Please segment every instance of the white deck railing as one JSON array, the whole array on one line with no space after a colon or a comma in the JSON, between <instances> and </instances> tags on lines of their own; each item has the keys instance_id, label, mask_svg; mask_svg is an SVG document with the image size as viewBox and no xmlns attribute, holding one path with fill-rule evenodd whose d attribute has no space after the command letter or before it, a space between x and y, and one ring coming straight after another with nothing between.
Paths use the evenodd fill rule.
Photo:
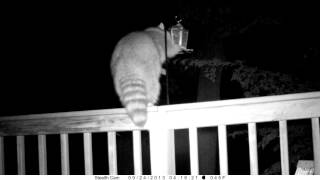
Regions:
<instances>
[{"instance_id":1,"label":"white deck railing","mask_svg":"<svg viewBox=\"0 0 320 180\"><path fill-rule=\"evenodd\" d=\"M227 138L226 125L243 124L248 124L250 166L251 174L258 174L257 136L256 127L256 123L272 121L279 121L280 134L281 162L282 174L289 174L289 161L288 148L287 125L287 120L303 119L308 118L312 121L313 146L315 174L320 174L320 132L319 128L320 106L320 92L313 92L311 93L306 93L239 99L208 102L161 106L149 108L148 121L144 128L138 128L133 125L125 113L124 109L116 109L70 112L3 117L0 117L0 174L4 174L5 171L4 136L13 135L17 137L17 154L18 174L25 174L25 166L24 135L38 135L38 142L39 170L40 174L47 174L46 134L60 134L61 152L61 170L62 174L69 174L69 160L68 137L68 133L83 133L83 137L85 169L86 174L93 174L92 145L91 133L96 132L108 132L108 144L109 174L117 174L117 165L116 136L115 131L133 131L134 169L135 174L142 174L141 130L148 130L150 135L150 148L151 170L151 174L175 174L174 129L189 128L190 160L191 175L199 174L198 155L197 128L201 127L218 126L220 174L228 174Z\"/></svg>"}]
</instances>

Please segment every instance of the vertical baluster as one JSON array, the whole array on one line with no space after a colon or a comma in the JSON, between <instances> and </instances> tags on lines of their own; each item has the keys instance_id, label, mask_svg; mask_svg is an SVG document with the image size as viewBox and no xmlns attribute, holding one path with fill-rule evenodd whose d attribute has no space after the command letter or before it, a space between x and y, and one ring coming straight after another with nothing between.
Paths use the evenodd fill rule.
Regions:
<instances>
[{"instance_id":1,"label":"vertical baluster","mask_svg":"<svg viewBox=\"0 0 320 180\"><path fill-rule=\"evenodd\" d=\"M25 145L24 136L17 136L17 156L18 170L18 174L20 175L24 175L25 173Z\"/></svg>"},{"instance_id":2,"label":"vertical baluster","mask_svg":"<svg viewBox=\"0 0 320 180\"><path fill-rule=\"evenodd\" d=\"M319 122L319 118L312 118L312 131L313 143L314 161L315 174L320 175L320 133Z\"/></svg>"},{"instance_id":3,"label":"vertical baluster","mask_svg":"<svg viewBox=\"0 0 320 180\"><path fill-rule=\"evenodd\" d=\"M39 171L40 175L46 175L47 173L47 158L46 141L46 136L44 135L38 135L38 153L39 159L38 157L39 161Z\"/></svg>"},{"instance_id":4,"label":"vertical baluster","mask_svg":"<svg viewBox=\"0 0 320 180\"><path fill-rule=\"evenodd\" d=\"M219 149L220 173L222 175L227 175L228 173L228 167L227 144L227 134L226 125L219 125L218 127L218 131Z\"/></svg>"},{"instance_id":5,"label":"vertical baluster","mask_svg":"<svg viewBox=\"0 0 320 180\"><path fill-rule=\"evenodd\" d=\"M134 174L137 175L142 175L142 150L141 145L142 147L141 140L141 131L136 130L134 131L133 132L133 146L134 162Z\"/></svg>"},{"instance_id":6,"label":"vertical baluster","mask_svg":"<svg viewBox=\"0 0 320 180\"><path fill-rule=\"evenodd\" d=\"M70 174L69 161L69 149L68 134L60 134L61 153L61 169L62 175L68 175Z\"/></svg>"},{"instance_id":7,"label":"vertical baluster","mask_svg":"<svg viewBox=\"0 0 320 180\"><path fill-rule=\"evenodd\" d=\"M109 174L112 175L116 175L118 174L117 169L117 158L116 141L116 132L108 132L108 152L109 168Z\"/></svg>"},{"instance_id":8,"label":"vertical baluster","mask_svg":"<svg viewBox=\"0 0 320 180\"><path fill-rule=\"evenodd\" d=\"M281 161L282 176L283 175L289 175L289 163L288 146L288 138L287 125L287 121L285 120L281 121L279 121L279 125L280 143Z\"/></svg>"},{"instance_id":9,"label":"vertical baluster","mask_svg":"<svg viewBox=\"0 0 320 180\"><path fill-rule=\"evenodd\" d=\"M198 137L197 128L195 127L191 128L189 128L189 135L190 153L190 163L191 175L199 175L199 166L198 149Z\"/></svg>"},{"instance_id":10,"label":"vertical baluster","mask_svg":"<svg viewBox=\"0 0 320 180\"><path fill-rule=\"evenodd\" d=\"M174 134L174 129L170 129L166 131L168 131L167 143L168 141L168 149L167 149L169 156L168 158L169 168L168 170L169 174L175 175L176 173L175 155L175 143L174 139L175 141Z\"/></svg>"},{"instance_id":11,"label":"vertical baluster","mask_svg":"<svg viewBox=\"0 0 320 180\"><path fill-rule=\"evenodd\" d=\"M5 158L4 153L4 143L3 138L4 137L0 136L0 175L4 175L5 173L5 168L4 163L5 159L3 158Z\"/></svg>"},{"instance_id":12,"label":"vertical baluster","mask_svg":"<svg viewBox=\"0 0 320 180\"><path fill-rule=\"evenodd\" d=\"M175 159L174 130L168 129L153 129L151 130L150 131L150 149L151 169L151 173L154 175L171 175L175 174Z\"/></svg>"},{"instance_id":13,"label":"vertical baluster","mask_svg":"<svg viewBox=\"0 0 320 180\"><path fill-rule=\"evenodd\" d=\"M88 175L92 175L93 173L93 168L92 151L92 134L90 133L85 133L83 134L84 138L83 141L84 139L84 155L85 159L84 157L85 163L85 174Z\"/></svg>"},{"instance_id":14,"label":"vertical baluster","mask_svg":"<svg viewBox=\"0 0 320 180\"><path fill-rule=\"evenodd\" d=\"M258 164L257 141L256 123L248 123L248 130L249 142L249 146L250 164L250 174L253 175L258 175Z\"/></svg>"}]
</instances>

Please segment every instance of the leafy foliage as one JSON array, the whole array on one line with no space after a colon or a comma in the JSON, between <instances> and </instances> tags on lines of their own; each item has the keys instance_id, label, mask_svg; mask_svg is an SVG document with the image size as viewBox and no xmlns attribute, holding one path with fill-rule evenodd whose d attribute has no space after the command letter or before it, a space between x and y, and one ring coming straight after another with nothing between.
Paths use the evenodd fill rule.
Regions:
<instances>
[{"instance_id":1,"label":"leafy foliage","mask_svg":"<svg viewBox=\"0 0 320 180\"><path fill-rule=\"evenodd\" d=\"M204 72L204 76L213 82L215 82L216 76L216 71L217 67L226 67L234 65L232 62L225 61L221 61L221 60L217 58L209 59L190 58L178 58L171 62L175 63L173 64L178 64L182 65L185 69L185 70L191 68L197 68L202 69L200 70Z\"/></svg>"},{"instance_id":2,"label":"leafy foliage","mask_svg":"<svg viewBox=\"0 0 320 180\"><path fill-rule=\"evenodd\" d=\"M296 77L292 75L278 72L274 72L266 70L259 69L258 67L253 67L245 65L242 61L237 61L233 62L223 61L217 58L209 59L187 58L178 58L172 62L176 64L181 64L186 69L195 67L204 70L205 76L213 82L215 82L216 74L216 67L232 67L233 71L232 76L230 80L237 81L241 86L244 91L244 97L251 97L271 95L276 95L292 93L306 92L311 91L320 90L320 83L316 82L303 80Z\"/></svg>"},{"instance_id":3,"label":"leafy foliage","mask_svg":"<svg viewBox=\"0 0 320 180\"><path fill-rule=\"evenodd\" d=\"M252 67L246 66L240 61L238 61L231 80L235 80L241 84L241 86L245 92L244 96L247 97L261 96L270 95L278 95L283 94L304 92L317 90L320 86L319 83L308 81L304 81L292 75L264 70L259 69L256 67Z\"/></svg>"}]
</instances>

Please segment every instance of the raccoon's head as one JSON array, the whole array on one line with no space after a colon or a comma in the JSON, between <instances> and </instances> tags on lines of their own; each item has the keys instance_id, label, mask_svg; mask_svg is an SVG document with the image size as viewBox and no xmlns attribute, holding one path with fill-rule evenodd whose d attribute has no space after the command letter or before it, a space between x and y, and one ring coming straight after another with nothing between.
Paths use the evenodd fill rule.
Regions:
<instances>
[{"instance_id":1,"label":"raccoon's head","mask_svg":"<svg viewBox=\"0 0 320 180\"><path fill-rule=\"evenodd\" d=\"M160 60L162 64L166 59L166 57L171 58L182 52L186 50L186 49L179 45L174 43L173 39L169 31L165 32L165 28L162 22L156 27L151 27L146 29L145 32L147 32L150 36L154 42L158 50L160 55ZM165 36L166 38L166 47L165 44ZM165 49L167 50L165 54Z\"/></svg>"},{"instance_id":2,"label":"raccoon's head","mask_svg":"<svg viewBox=\"0 0 320 180\"><path fill-rule=\"evenodd\" d=\"M177 55L178 54L182 53L185 49L185 48L175 43L171 34L169 31L166 31L166 33L164 33L165 31L165 27L163 23L160 23L158 26L158 28L162 30L164 35L165 34L166 34L167 50L167 57L170 58L171 58Z\"/></svg>"}]
</instances>

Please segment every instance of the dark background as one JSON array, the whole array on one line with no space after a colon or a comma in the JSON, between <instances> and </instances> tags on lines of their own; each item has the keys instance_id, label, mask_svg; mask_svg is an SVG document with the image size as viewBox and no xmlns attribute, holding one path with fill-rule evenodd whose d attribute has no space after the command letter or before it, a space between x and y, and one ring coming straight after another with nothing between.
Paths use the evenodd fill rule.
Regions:
<instances>
[{"instance_id":1,"label":"dark background","mask_svg":"<svg viewBox=\"0 0 320 180\"><path fill-rule=\"evenodd\" d=\"M155 26L161 21L153 16L159 16L159 12L147 8L144 4L133 6L125 2L96 4L92 3L37 3L32 4L28 3L19 3L3 6L5 10L2 20L2 38L1 69L1 115L49 112L96 109L121 107L115 95L109 69L109 60L113 49L116 43L122 36L131 31L144 29L149 26Z\"/></svg>"}]
</instances>

